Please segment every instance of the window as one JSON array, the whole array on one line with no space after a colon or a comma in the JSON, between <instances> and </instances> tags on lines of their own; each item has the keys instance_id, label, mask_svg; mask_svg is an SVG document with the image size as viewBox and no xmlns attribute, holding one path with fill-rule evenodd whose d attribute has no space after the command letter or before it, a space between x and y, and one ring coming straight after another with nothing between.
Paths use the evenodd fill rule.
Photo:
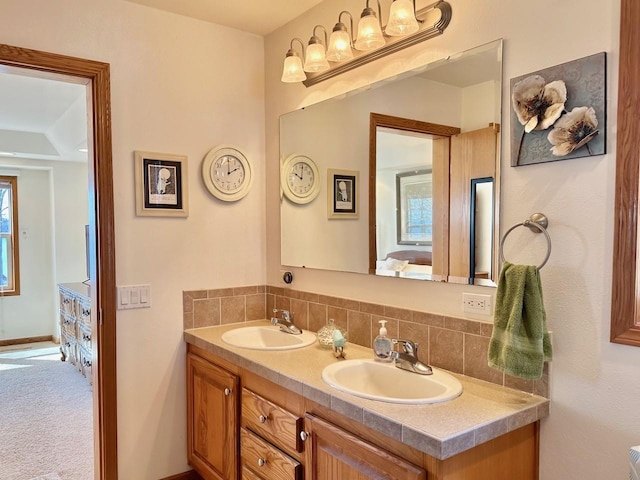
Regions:
<instances>
[{"instance_id":1,"label":"window","mask_svg":"<svg viewBox=\"0 0 640 480\"><path fill-rule=\"evenodd\" d=\"M397 221L397 244L402 245L431 245L433 232L433 211L432 174L431 170L420 170L397 174L396 179Z\"/></svg>"},{"instance_id":2,"label":"window","mask_svg":"<svg viewBox=\"0 0 640 480\"><path fill-rule=\"evenodd\" d=\"M19 295L20 291L19 272L19 259L18 236L17 237L18 225L17 190L17 177L9 176L0 176L0 296L5 295Z\"/></svg>"}]
</instances>

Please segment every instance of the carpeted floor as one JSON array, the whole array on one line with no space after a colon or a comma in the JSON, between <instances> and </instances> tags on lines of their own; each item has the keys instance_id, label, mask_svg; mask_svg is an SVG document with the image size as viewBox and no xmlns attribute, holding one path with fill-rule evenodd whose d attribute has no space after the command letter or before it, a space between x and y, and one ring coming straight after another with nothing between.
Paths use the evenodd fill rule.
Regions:
<instances>
[{"instance_id":1,"label":"carpeted floor","mask_svg":"<svg viewBox=\"0 0 640 480\"><path fill-rule=\"evenodd\" d=\"M86 379L69 363L60 361L60 354L46 349L32 350L28 357L15 351L0 351L0 480L93 480L93 452L92 391Z\"/></svg>"}]
</instances>

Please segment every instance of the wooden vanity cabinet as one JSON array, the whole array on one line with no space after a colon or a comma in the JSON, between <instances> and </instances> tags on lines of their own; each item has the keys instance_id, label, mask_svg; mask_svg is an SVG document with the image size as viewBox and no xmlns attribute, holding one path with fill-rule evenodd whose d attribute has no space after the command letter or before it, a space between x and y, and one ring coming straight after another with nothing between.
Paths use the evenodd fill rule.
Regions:
<instances>
[{"instance_id":1,"label":"wooden vanity cabinet","mask_svg":"<svg viewBox=\"0 0 640 480\"><path fill-rule=\"evenodd\" d=\"M232 373L192 353L187 354L187 391L188 463L206 480L236 480L238 476L238 453L239 449L238 428L239 377Z\"/></svg>"},{"instance_id":2,"label":"wooden vanity cabinet","mask_svg":"<svg viewBox=\"0 0 640 480\"><path fill-rule=\"evenodd\" d=\"M414 465L318 417L311 415L306 415L305 419L306 433L306 480L360 480L364 478L416 480L427 480L427 474L425 470Z\"/></svg>"},{"instance_id":3,"label":"wooden vanity cabinet","mask_svg":"<svg viewBox=\"0 0 640 480\"><path fill-rule=\"evenodd\" d=\"M361 480L367 478L408 480L538 480L538 423L534 422L443 460L428 455L271 382L253 372L243 369L192 345L188 345L188 402L189 462L205 480L236 479L239 475L244 480ZM226 387L232 391L228 396L224 394Z\"/></svg>"}]
</instances>

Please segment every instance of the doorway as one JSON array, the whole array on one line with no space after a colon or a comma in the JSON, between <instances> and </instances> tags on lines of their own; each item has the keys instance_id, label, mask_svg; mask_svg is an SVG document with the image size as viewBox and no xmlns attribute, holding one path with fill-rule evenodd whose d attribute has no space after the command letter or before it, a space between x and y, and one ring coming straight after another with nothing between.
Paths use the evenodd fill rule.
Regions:
<instances>
[{"instance_id":1,"label":"doorway","mask_svg":"<svg viewBox=\"0 0 640 480\"><path fill-rule=\"evenodd\" d=\"M21 74L45 78L54 78L88 86L88 117L92 127L89 131L88 145L89 195L89 225L91 250L96 254L91 261L90 276L92 304L95 310L93 360L94 392L93 396L95 479L104 480L117 480L117 461L116 328L115 246L110 101L110 83L109 64L95 61L0 44L0 72L15 72L17 68Z\"/></svg>"}]
</instances>

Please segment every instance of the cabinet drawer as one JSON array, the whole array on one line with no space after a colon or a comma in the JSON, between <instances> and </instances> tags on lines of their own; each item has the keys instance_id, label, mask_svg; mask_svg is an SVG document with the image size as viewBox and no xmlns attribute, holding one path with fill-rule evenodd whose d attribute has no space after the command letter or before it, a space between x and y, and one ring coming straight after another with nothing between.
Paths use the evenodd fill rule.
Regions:
<instances>
[{"instance_id":1,"label":"cabinet drawer","mask_svg":"<svg viewBox=\"0 0 640 480\"><path fill-rule=\"evenodd\" d=\"M303 419L278 406L247 389L243 389L242 394L242 418L245 425L255 432L263 436L284 449L301 453L303 444L299 435L302 429Z\"/></svg>"},{"instance_id":2,"label":"cabinet drawer","mask_svg":"<svg viewBox=\"0 0 640 480\"><path fill-rule=\"evenodd\" d=\"M79 322L89 326L91 325L91 307L89 301L79 300L78 299L76 309L76 317Z\"/></svg>"},{"instance_id":3,"label":"cabinet drawer","mask_svg":"<svg viewBox=\"0 0 640 480\"><path fill-rule=\"evenodd\" d=\"M76 307L76 303L74 298L70 295L64 293L60 293L60 310L70 316L75 317Z\"/></svg>"},{"instance_id":4,"label":"cabinet drawer","mask_svg":"<svg viewBox=\"0 0 640 480\"><path fill-rule=\"evenodd\" d=\"M302 469L301 464L261 438L242 427L241 432L241 456L243 469L248 468L255 472L261 478L272 480L299 480Z\"/></svg>"},{"instance_id":5,"label":"cabinet drawer","mask_svg":"<svg viewBox=\"0 0 640 480\"><path fill-rule=\"evenodd\" d=\"M84 376L88 379L90 385L92 383L92 357L90 351L86 351L83 347L78 347L79 365L80 370Z\"/></svg>"},{"instance_id":6,"label":"cabinet drawer","mask_svg":"<svg viewBox=\"0 0 640 480\"><path fill-rule=\"evenodd\" d=\"M248 468L246 466L242 466L242 480L264 480Z\"/></svg>"},{"instance_id":7,"label":"cabinet drawer","mask_svg":"<svg viewBox=\"0 0 640 480\"><path fill-rule=\"evenodd\" d=\"M67 314L61 312L60 323L61 333L68 337L75 338L76 336L76 325L74 317Z\"/></svg>"},{"instance_id":8,"label":"cabinet drawer","mask_svg":"<svg viewBox=\"0 0 640 480\"><path fill-rule=\"evenodd\" d=\"M60 346L61 352L65 360L74 365L77 365L77 347L75 337L67 336L64 331L61 333Z\"/></svg>"},{"instance_id":9,"label":"cabinet drawer","mask_svg":"<svg viewBox=\"0 0 640 480\"><path fill-rule=\"evenodd\" d=\"M77 328L77 341L80 346L89 352L93 351L92 350L91 337L91 331L90 326L78 323Z\"/></svg>"}]
</instances>

